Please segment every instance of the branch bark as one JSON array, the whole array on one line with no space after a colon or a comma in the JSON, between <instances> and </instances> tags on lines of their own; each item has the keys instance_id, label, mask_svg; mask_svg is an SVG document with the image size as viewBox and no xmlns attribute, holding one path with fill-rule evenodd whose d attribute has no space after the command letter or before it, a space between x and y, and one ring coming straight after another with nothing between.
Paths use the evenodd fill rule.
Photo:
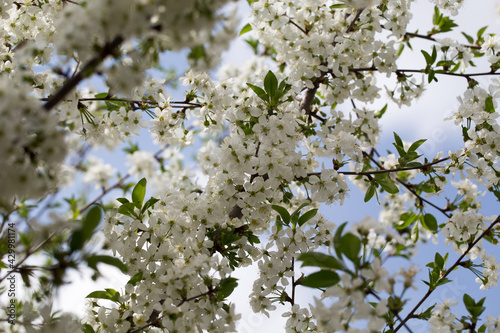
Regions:
<instances>
[{"instance_id":1,"label":"branch bark","mask_svg":"<svg viewBox=\"0 0 500 333\"><path fill-rule=\"evenodd\" d=\"M99 54L88 62L79 72L68 80L55 94L51 96L43 106L46 111L50 111L52 109L58 104L82 81L89 76L94 73L99 65L109 56L116 52L117 48L123 43L124 39L120 36L119 36L107 43L106 43Z\"/></svg>"}]
</instances>

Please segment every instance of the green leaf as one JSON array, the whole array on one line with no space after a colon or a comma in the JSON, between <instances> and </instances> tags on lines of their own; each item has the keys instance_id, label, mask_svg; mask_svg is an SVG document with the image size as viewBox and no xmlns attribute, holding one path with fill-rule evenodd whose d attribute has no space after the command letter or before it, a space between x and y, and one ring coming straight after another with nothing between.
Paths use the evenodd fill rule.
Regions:
<instances>
[{"instance_id":1,"label":"green leaf","mask_svg":"<svg viewBox=\"0 0 500 333\"><path fill-rule=\"evenodd\" d=\"M347 222L344 222L338 227L335 233L333 240L334 244L334 248L339 259L341 258L341 243L342 233L347 224Z\"/></svg>"},{"instance_id":2,"label":"green leaf","mask_svg":"<svg viewBox=\"0 0 500 333\"><path fill-rule=\"evenodd\" d=\"M270 100L269 97L265 91L261 88L252 84L248 83L247 82L247 86L248 86L256 93L258 97L265 101L269 103Z\"/></svg>"},{"instance_id":3,"label":"green leaf","mask_svg":"<svg viewBox=\"0 0 500 333\"><path fill-rule=\"evenodd\" d=\"M359 262L359 258L358 256L361 249L361 241L358 237L351 233L346 233L341 239L340 244L341 248L341 252L349 259L353 262L355 263Z\"/></svg>"},{"instance_id":4,"label":"green leaf","mask_svg":"<svg viewBox=\"0 0 500 333\"><path fill-rule=\"evenodd\" d=\"M410 236L412 241L415 243L418 241L419 237L418 223L415 223L411 231L411 235Z\"/></svg>"},{"instance_id":5,"label":"green leaf","mask_svg":"<svg viewBox=\"0 0 500 333\"><path fill-rule=\"evenodd\" d=\"M435 261L436 267L442 271L444 270L444 268L445 262L443 257L437 252L436 251L435 257Z\"/></svg>"},{"instance_id":6,"label":"green leaf","mask_svg":"<svg viewBox=\"0 0 500 333\"><path fill-rule=\"evenodd\" d=\"M237 286L238 285L237 280L236 278L229 277L227 278L221 279L218 286L217 287L217 291L220 298L220 300L222 300L229 296L234 290Z\"/></svg>"},{"instance_id":7,"label":"green leaf","mask_svg":"<svg viewBox=\"0 0 500 333\"><path fill-rule=\"evenodd\" d=\"M375 118L376 118L380 119L385 113L387 111L388 105L389 104L385 104L385 106L379 111L375 113Z\"/></svg>"},{"instance_id":8,"label":"green leaf","mask_svg":"<svg viewBox=\"0 0 500 333\"><path fill-rule=\"evenodd\" d=\"M90 237L93 233L95 229L99 224L102 216L102 212L100 207L96 205L93 205L88 211L83 221L82 228L84 235Z\"/></svg>"},{"instance_id":9,"label":"green leaf","mask_svg":"<svg viewBox=\"0 0 500 333\"><path fill-rule=\"evenodd\" d=\"M145 178L142 178L136 185L133 190L132 193L132 201L134 204L136 208L141 209L145 195L146 191L146 186L147 182Z\"/></svg>"},{"instance_id":10,"label":"green leaf","mask_svg":"<svg viewBox=\"0 0 500 333\"><path fill-rule=\"evenodd\" d=\"M116 302L117 301L119 297L119 293L112 289L105 289L107 290L95 291L86 296L86 298L90 298L103 299L111 300ZM117 296L118 294L118 298Z\"/></svg>"},{"instance_id":11,"label":"green leaf","mask_svg":"<svg viewBox=\"0 0 500 333\"><path fill-rule=\"evenodd\" d=\"M404 149L404 145L400 137L394 132L393 131L395 141L396 142L392 144L396 147L400 156L403 157L407 154L406 153Z\"/></svg>"},{"instance_id":12,"label":"green leaf","mask_svg":"<svg viewBox=\"0 0 500 333\"><path fill-rule=\"evenodd\" d=\"M280 215L279 214L276 218L276 222L277 232L278 234L281 229L282 231L283 225L282 220Z\"/></svg>"},{"instance_id":13,"label":"green leaf","mask_svg":"<svg viewBox=\"0 0 500 333\"><path fill-rule=\"evenodd\" d=\"M482 299L476 303L473 298L466 294L464 294L463 299L464 304L467 310L471 315L473 317L473 321L477 321L477 318L484 312L485 308L483 305L485 298Z\"/></svg>"},{"instance_id":14,"label":"green leaf","mask_svg":"<svg viewBox=\"0 0 500 333\"><path fill-rule=\"evenodd\" d=\"M427 66L431 66L433 64L432 57L429 53L423 50L421 50L422 55L423 54L426 61Z\"/></svg>"},{"instance_id":15,"label":"green leaf","mask_svg":"<svg viewBox=\"0 0 500 333\"><path fill-rule=\"evenodd\" d=\"M318 252L308 252L301 254L298 258L298 260L303 262L301 267L308 266L312 266L324 268L334 269L343 269L343 265L334 257L329 255Z\"/></svg>"},{"instance_id":16,"label":"green leaf","mask_svg":"<svg viewBox=\"0 0 500 333\"><path fill-rule=\"evenodd\" d=\"M462 34L467 40L469 44L474 44L474 39L473 37L469 35L464 32L462 32Z\"/></svg>"},{"instance_id":17,"label":"green leaf","mask_svg":"<svg viewBox=\"0 0 500 333\"><path fill-rule=\"evenodd\" d=\"M77 229L72 233L69 244L70 248L72 252L82 249L85 242L85 238L83 233L81 229Z\"/></svg>"},{"instance_id":18,"label":"green leaf","mask_svg":"<svg viewBox=\"0 0 500 333\"><path fill-rule=\"evenodd\" d=\"M131 217L135 217L136 214L135 214L134 210L135 206L133 203L129 202L129 203L122 204L118 209L118 212L121 214Z\"/></svg>"},{"instance_id":19,"label":"green leaf","mask_svg":"<svg viewBox=\"0 0 500 333\"><path fill-rule=\"evenodd\" d=\"M398 230L402 230L408 227L411 223L415 221L418 216L413 212L406 212L401 215L400 218L402 222L400 223L395 225L395 228Z\"/></svg>"},{"instance_id":20,"label":"green leaf","mask_svg":"<svg viewBox=\"0 0 500 333\"><path fill-rule=\"evenodd\" d=\"M319 209L313 209L305 213L301 216L299 217L298 221L298 225L301 226L311 219L317 214L318 210Z\"/></svg>"},{"instance_id":21,"label":"green leaf","mask_svg":"<svg viewBox=\"0 0 500 333\"><path fill-rule=\"evenodd\" d=\"M493 98L492 96L488 96L485 100L485 103L484 110L489 113L494 113L495 111L493 100Z\"/></svg>"},{"instance_id":22,"label":"green leaf","mask_svg":"<svg viewBox=\"0 0 500 333\"><path fill-rule=\"evenodd\" d=\"M239 36L240 36L252 30L252 26L248 23L241 29Z\"/></svg>"},{"instance_id":23,"label":"green leaf","mask_svg":"<svg viewBox=\"0 0 500 333\"><path fill-rule=\"evenodd\" d=\"M86 241L88 241L92 236L96 227L99 225L102 216L102 212L100 207L94 204L88 211L83 220L81 228L74 230L70 237L69 245L72 252L82 249Z\"/></svg>"},{"instance_id":24,"label":"green leaf","mask_svg":"<svg viewBox=\"0 0 500 333\"><path fill-rule=\"evenodd\" d=\"M116 200L123 204L128 203L129 203L129 200L126 198L117 198Z\"/></svg>"},{"instance_id":25,"label":"green leaf","mask_svg":"<svg viewBox=\"0 0 500 333\"><path fill-rule=\"evenodd\" d=\"M427 139L420 139L415 142L409 147L408 152L412 151L416 151L423 143L427 141Z\"/></svg>"},{"instance_id":26,"label":"green leaf","mask_svg":"<svg viewBox=\"0 0 500 333\"><path fill-rule=\"evenodd\" d=\"M268 72L264 80L264 87L267 94L270 98L272 101L278 86L278 81L275 75L272 71L268 71Z\"/></svg>"},{"instance_id":27,"label":"green leaf","mask_svg":"<svg viewBox=\"0 0 500 333\"><path fill-rule=\"evenodd\" d=\"M443 17L439 25L439 31L440 33L449 32L453 30L451 29L458 26L453 20L448 17Z\"/></svg>"},{"instance_id":28,"label":"green leaf","mask_svg":"<svg viewBox=\"0 0 500 333\"><path fill-rule=\"evenodd\" d=\"M418 314L418 319L426 320L430 319L430 318L432 314L433 309L435 308L435 304L428 308L424 311Z\"/></svg>"},{"instance_id":29,"label":"green leaf","mask_svg":"<svg viewBox=\"0 0 500 333\"><path fill-rule=\"evenodd\" d=\"M488 26L483 26L485 27L480 28L477 33L477 37L478 41L481 41L482 39L482 37L484 33Z\"/></svg>"},{"instance_id":30,"label":"green leaf","mask_svg":"<svg viewBox=\"0 0 500 333\"><path fill-rule=\"evenodd\" d=\"M82 332L85 333L95 333L94 329L88 324L84 324L82 328Z\"/></svg>"},{"instance_id":31,"label":"green leaf","mask_svg":"<svg viewBox=\"0 0 500 333\"><path fill-rule=\"evenodd\" d=\"M436 5L434 8L433 21L433 25L438 25L440 20L441 20L442 15L441 15L438 7Z\"/></svg>"},{"instance_id":32,"label":"green leaf","mask_svg":"<svg viewBox=\"0 0 500 333\"><path fill-rule=\"evenodd\" d=\"M137 283L143 279L143 273L144 272L140 271L133 276L130 279L127 283L135 286Z\"/></svg>"},{"instance_id":33,"label":"green leaf","mask_svg":"<svg viewBox=\"0 0 500 333\"><path fill-rule=\"evenodd\" d=\"M96 98L100 99L108 97L108 93L106 92L102 93L100 93L95 95L95 99Z\"/></svg>"},{"instance_id":34,"label":"green leaf","mask_svg":"<svg viewBox=\"0 0 500 333\"><path fill-rule=\"evenodd\" d=\"M188 55L188 59L190 59L195 60L195 61L200 59L206 57L206 51L204 46L202 45L198 45L191 48L191 52Z\"/></svg>"},{"instance_id":35,"label":"green leaf","mask_svg":"<svg viewBox=\"0 0 500 333\"><path fill-rule=\"evenodd\" d=\"M364 202L367 202L374 196L376 189L374 185L370 184L368 188L364 198Z\"/></svg>"},{"instance_id":36,"label":"green leaf","mask_svg":"<svg viewBox=\"0 0 500 333\"><path fill-rule=\"evenodd\" d=\"M422 166L422 163L418 162L409 162L411 163L407 163L406 166L407 168L414 167L418 167Z\"/></svg>"},{"instance_id":37,"label":"green leaf","mask_svg":"<svg viewBox=\"0 0 500 333\"><path fill-rule=\"evenodd\" d=\"M278 212L281 217L283 221L286 225L289 225L291 218L289 213L286 208L276 205L272 205L271 207L276 211Z\"/></svg>"},{"instance_id":38,"label":"green leaf","mask_svg":"<svg viewBox=\"0 0 500 333\"><path fill-rule=\"evenodd\" d=\"M399 192L399 189L392 181L384 179L376 179L376 181L382 188L382 189L391 194L394 194Z\"/></svg>"},{"instance_id":39,"label":"green leaf","mask_svg":"<svg viewBox=\"0 0 500 333\"><path fill-rule=\"evenodd\" d=\"M347 4L334 4L329 7L332 9L340 9L349 7L347 5Z\"/></svg>"},{"instance_id":40,"label":"green leaf","mask_svg":"<svg viewBox=\"0 0 500 333\"><path fill-rule=\"evenodd\" d=\"M160 200L152 197L145 203L141 211L141 215L142 214L148 210L149 208L154 206L154 205Z\"/></svg>"},{"instance_id":41,"label":"green leaf","mask_svg":"<svg viewBox=\"0 0 500 333\"><path fill-rule=\"evenodd\" d=\"M302 204L291 214L291 219L292 224L296 224L298 220L300 213L301 209L311 204L307 202Z\"/></svg>"},{"instance_id":42,"label":"green leaf","mask_svg":"<svg viewBox=\"0 0 500 333\"><path fill-rule=\"evenodd\" d=\"M425 214L421 220L423 226L428 230L436 234L438 226L436 218L431 214Z\"/></svg>"},{"instance_id":43,"label":"green leaf","mask_svg":"<svg viewBox=\"0 0 500 333\"><path fill-rule=\"evenodd\" d=\"M321 270L321 271L313 273L305 277L300 280L300 284L304 286L315 288L325 288L333 286L337 284L340 280L338 274L333 271L329 270Z\"/></svg>"},{"instance_id":44,"label":"green leaf","mask_svg":"<svg viewBox=\"0 0 500 333\"><path fill-rule=\"evenodd\" d=\"M89 267L94 268L92 269L97 270L97 264L99 263L103 263L109 265L114 266L121 270L124 274L125 272L126 274L127 268L120 259L119 259L115 257L104 255L92 255L86 259L87 262Z\"/></svg>"}]
</instances>

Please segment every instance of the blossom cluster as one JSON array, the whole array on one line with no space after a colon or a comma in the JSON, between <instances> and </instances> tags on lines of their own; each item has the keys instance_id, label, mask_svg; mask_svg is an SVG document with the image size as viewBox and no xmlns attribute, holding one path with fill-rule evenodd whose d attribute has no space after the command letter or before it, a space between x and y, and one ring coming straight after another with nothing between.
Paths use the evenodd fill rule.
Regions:
<instances>
[{"instance_id":1,"label":"blossom cluster","mask_svg":"<svg viewBox=\"0 0 500 333\"><path fill-rule=\"evenodd\" d=\"M449 38L435 39L431 34L407 33L413 0L250 0L250 23L241 32L253 35L247 41L257 54L243 66L222 66L217 79L204 70L214 67L234 36L237 19L225 0L27 1L6 1L0 6L0 18L6 28L0 31L0 137L2 144L0 205L7 221L15 204L21 204L20 218L30 215L22 199L41 197L65 182L63 174L83 171L82 180L101 192L93 204L117 187L124 190L124 196L90 209L90 202L79 209L80 199L64 199L72 207L65 218L76 226L59 232L68 243L50 247L60 266L86 263L97 271L96 262L117 266L130 277L118 291L111 289L91 294L84 328L90 332L166 331L173 332L233 332L240 316L227 298L238 284L232 273L253 263L259 272L249 296L252 310L270 316L279 304L286 305L287 332L349 332L398 331L411 319L427 318L433 332L465 329L468 318L460 318L449 310L457 302L449 300L419 315L405 307L407 290L416 288L417 270L412 265L390 274L387 264L394 257L411 259L422 241L443 239L461 258L447 267L448 256L437 253L429 268L427 297L444 283L454 268L473 270L482 289L497 286L500 265L484 243L498 243L500 219L483 215L480 197L489 191L500 197L498 100L500 81L491 80L486 88L467 73L473 57L485 57L491 76L500 68L500 42L496 35L479 33L469 46ZM421 155L422 140L407 142L394 132L394 143L385 154L378 150L382 128L380 120L390 107L413 104L437 75L463 76L468 85L450 117L465 140L461 148L430 156ZM365 194L364 200L380 203L379 218L366 217L356 224L330 222L318 211L323 204L343 205L354 184ZM130 143L124 165L128 172L115 180L116 168L99 159L87 156L74 141L76 134L91 147L115 147L148 131L159 150L153 153ZM175 100L167 90L168 78L153 76L148 70L156 65L161 52L188 49L191 68L180 79L186 90L183 100ZM426 69L398 69L398 58L411 38L421 38L434 44L431 53L425 52ZM106 216L100 235L105 250L112 256L88 255L83 243L90 241L100 222L101 208ZM441 20L439 8L456 14L464 1L430 0L436 5L434 22ZM314 303L305 308L298 295L308 287L319 288ZM441 198L448 183L456 197L443 207L429 200ZM482 327L490 333L498 329L500 319L489 316ZM81 83L93 74L105 88L97 90ZM27 327L38 319L28 311L23 318ZM396 82L392 87L381 88L382 75ZM59 330L63 331L75 323L63 316ZM75 166L64 162L74 155L82 158ZM185 162L194 150L195 166ZM131 178L142 179L134 185L125 181ZM147 183L153 196L145 197Z\"/></svg>"}]
</instances>

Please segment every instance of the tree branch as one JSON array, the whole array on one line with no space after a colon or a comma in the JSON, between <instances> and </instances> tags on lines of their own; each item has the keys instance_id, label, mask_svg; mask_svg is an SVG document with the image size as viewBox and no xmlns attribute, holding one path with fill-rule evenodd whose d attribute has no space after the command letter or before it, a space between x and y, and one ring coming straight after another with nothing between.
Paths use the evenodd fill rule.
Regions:
<instances>
[{"instance_id":1,"label":"tree branch","mask_svg":"<svg viewBox=\"0 0 500 333\"><path fill-rule=\"evenodd\" d=\"M443 70L435 70L433 73L443 75L454 76L466 78L468 81L472 77L479 76L500 75L500 72L492 72L466 73L457 73L447 72ZM419 73L426 74L424 69L398 69L393 72L396 73ZM378 67L367 67L363 68L352 68L348 70L355 73L367 71L378 71Z\"/></svg>"},{"instance_id":2,"label":"tree branch","mask_svg":"<svg viewBox=\"0 0 500 333\"><path fill-rule=\"evenodd\" d=\"M120 35L110 42L106 43L99 54L88 62L78 73L65 82L65 83L54 95L50 96L46 103L42 107L47 111L49 111L62 101L80 82L94 73L97 68L108 56L113 54L116 50L122 43L124 40Z\"/></svg>"},{"instance_id":3,"label":"tree branch","mask_svg":"<svg viewBox=\"0 0 500 333\"><path fill-rule=\"evenodd\" d=\"M404 39L407 39L408 37L413 38L417 38L424 39L436 42L438 42L437 40L430 35L424 35L416 33L412 33L408 32L404 34ZM463 44L461 44L461 46L472 49L480 50L482 46Z\"/></svg>"},{"instance_id":4,"label":"tree branch","mask_svg":"<svg viewBox=\"0 0 500 333\"><path fill-rule=\"evenodd\" d=\"M14 272L16 272L21 265L33 254L37 252L39 250L56 235L56 231L51 232L48 237L35 247L29 249L23 259L16 263L16 265L9 271L7 273L4 277L0 278L0 282L1 282Z\"/></svg>"},{"instance_id":5,"label":"tree branch","mask_svg":"<svg viewBox=\"0 0 500 333\"><path fill-rule=\"evenodd\" d=\"M455 262L440 278L442 279L447 277L455 268L459 266L463 259L474 247L480 240L492 230L494 226L500 223L500 214L497 217L488 228L481 233L478 238L469 244L466 250ZM428 291L412 310L408 314L405 318L396 328L393 332L397 332L409 319L414 318L414 314L417 310L423 303L432 293L436 288L432 289L429 287Z\"/></svg>"},{"instance_id":6,"label":"tree branch","mask_svg":"<svg viewBox=\"0 0 500 333\"><path fill-rule=\"evenodd\" d=\"M402 185L411 193L415 196L422 202L424 202L436 209L438 210L448 218L452 217L447 213L447 210L439 207L430 201L424 198L417 193L412 189L410 185L403 181L398 178L395 179ZM387 170L381 165L371 156L365 153L363 154L368 157L380 170Z\"/></svg>"}]
</instances>

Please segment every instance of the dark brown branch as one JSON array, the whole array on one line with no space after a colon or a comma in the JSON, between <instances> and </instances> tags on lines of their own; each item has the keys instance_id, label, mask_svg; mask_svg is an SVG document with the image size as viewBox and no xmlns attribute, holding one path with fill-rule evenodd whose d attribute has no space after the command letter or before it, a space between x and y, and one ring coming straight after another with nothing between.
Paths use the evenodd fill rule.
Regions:
<instances>
[{"instance_id":1,"label":"dark brown branch","mask_svg":"<svg viewBox=\"0 0 500 333\"><path fill-rule=\"evenodd\" d=\"M128 330L127 333L137 333L149 327L157 324L162 320L164 316L159 316L159 317L155 319L150 321L146 324L133 330L131 329ZM211 287L207 292L194 296L187 298L182 299L180 303L175 306L179 307L186 302L193 300L212 294L215 290Z\"/></svg>"},{"instance_id":2,"label":"dark brown branch","mask_svg":"<svg viewBox=\"0 0 500 333\"><path fill-rule=\"evenodd\" d=\"M404 35L405 40L408 37L413 38L417 38L424 39L436 42L438 41L430 35L424 35L416 33L412 33L408 32ZM463 44L461 44L461 46L472 49L480 50L482 46Z\"/></svg>"},{"instance_id":3,"label":"dark brown branch","mask_svg":"<svg viewBox=\"0 0 500 333\"><path fill-rule=\"evenodd\" d=\"M478 238L469 244L466 250L455 262L440 278L443 279L447 277L455 268L459 266L465 256L473 249L475 245L491 231L500 221L500 214L497 217L487 229L480 234ZM415 313L417 310L423 303L432 293L436 288L433 289L429 287L428 291L418 303L408 314L403 320L396 328L393 332L396 332L410 319L415 317Z\"/></svg>"},{"instance_id":4,"label":"dark brown branch","mask_svg":"<svg viewBox=\"0 0 500 333\"><path fill-rule=\"evenodd\" d=\"M410 185L403 181L398 178L396 178L397 181L406 188L406 189L420 200L420 202L424 202L436 209L438 210L448 218L450 218L450 216L447 212L447 210L439 207L430 201L424 198L413 190ZM380 170L387 170L374 159L371 155L364 153L364 155L370 159Z\"/></svg>"},{"instance_id":5,"label":"dark brown branch","mask_svg":"<svg viewBox=\"0 0 500 333\"><path fill-rule=\"evenodd\" d=\"M401 322L402 322L402 318L399 315L397 311L390 308L389 307L390 312ZM370 288L368 288L367 293L373 295L374 297L380 301L382 299ZM409 333L413 333L411 329L404 323L404 327L408 330Z\"/></svg>"},{"instance_id":6,"label":"dark brown branch","mask_svg":"<svg viewBox=\"0 0 500 333\"><path fill-rule=\"evenodd\" d=\"M79 102L94 101L111 101L124 102L132 104L146 104L157 105L160 103L153 101L149 101L135 100L116 98L109 97L106 97L102 98L82 98L78 100ZM184 107L186 104L188 108L201 107L202 105L198 103L189 102L185 101L169 101L171 102L167 102L167 104L180 104L179 107Z\"/></svg>"},{"instance_id":7,"label":"dark brown branch","mask_svg":"<svg viewBox=\"0 0 500 333\"><path fill-rule=\"evenodd\" d=\"M358 172L346 171L337 171L337 173L345 175L357 175L366 176L370 175L388 173L404 171L411 170L425 169L436 164L443 162L450 159L450 157L446 157L438 160L420 165L420 166L391 169L385 169L380 165L376 165L381 168L383 168L378 170ZM307 176L312 176L314 175L319 176L322 174L319 172L312 173L308 173Z\"/></svg>"},{"instance_id":8,"label":"dark brown branch","mask_svg":"<svg viewBox=\"0 0 500 333\"><path fill-rule=\"evenodd\" d=\"M80 82L94 73L99 65L109 56L115 53L117 49L122 43L124 41L122 37L118 36L110 42L106 43L99 54L88 62L78 73L65 82L65 83L55 94L51 96L43 106L46 111L49 111L62 101Z\"/></svg>"},{"instance_id":9,"label":"dark brown branch","mask_svg":"<svg viewBox=\"0 0 500 333\"><path fill-rule=\"evenodd\" d=\"M435 74L446 75L452 76L463 77L469 80L470 77L481 76L496 75L500 75L500 72L493 72L467 73L453 73L440 70L435 70L434 72ZM397 69L394 73L419 73L426 74L424 69ZM374 67L367 67L363 68L353 68L348 70L355 73L367 71L378 71L378 68Z\"/></svg>"},{"instance_id":10,"label":"dark brown branch","mask_svg":"<svg viewBox=\"0 0 500 333\"><path fill-rule=\"evenodd\" d=\"M296 23L291 19L289 19L289 23L290 23L296 27L302 32L306 35L308 35L308 31L305 30Z\"/></svg>"},{"instance_id":11,"label":"dark brown branch","mask_svg":"<svg viewBox=\"0 0 500 333\"><path fill-rule=\"evenodd\" d=\"M7 278L12 273L17 271L20 266L32 255L38 251L55 236L56 232L54 231L44 240L41 243L34 247L29 249L26 254L24 258L18 262L16 264L12 269L8 271L6 275L4 277L0 278L0 282Z\"/></svg>"},{"instance_id":12,"label":"dark brown branch","mask_svg":"<svg viewBox=\"0 0 500 333\"><path fill-rule=\"evenodd\" d=\"M346 33L349 33L353 31L357 20L358 20L361 14L364 9L362 8L360 9L358 9L355 15L355 16L351 22L347 30L346 29Z\"/></svg>"}]
</instances>

